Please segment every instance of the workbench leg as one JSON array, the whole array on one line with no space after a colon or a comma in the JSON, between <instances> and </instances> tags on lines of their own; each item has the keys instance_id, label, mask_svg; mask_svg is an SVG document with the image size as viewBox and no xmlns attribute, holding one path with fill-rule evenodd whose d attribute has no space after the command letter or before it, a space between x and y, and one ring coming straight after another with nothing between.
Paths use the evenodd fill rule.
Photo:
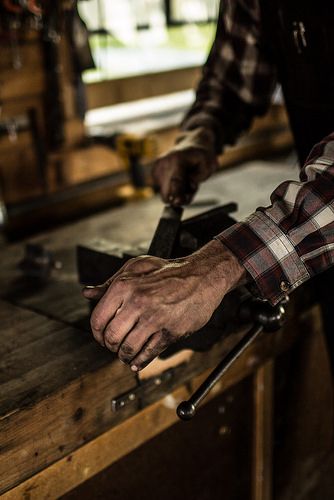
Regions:
<instances>
[{"instance_id":1,"label":"workbench leg","mask_svg":"<svg viewBox=\"0 0 334 500\"><path fill-rule=\"evenodd\" d=\"M254 414L253 425L253 449L252 472L252 500L272 500L272 477L273 455L273 361L269 361L258 369L254 376L253 385L253 410Z\"/></svg>"}]
</instances>

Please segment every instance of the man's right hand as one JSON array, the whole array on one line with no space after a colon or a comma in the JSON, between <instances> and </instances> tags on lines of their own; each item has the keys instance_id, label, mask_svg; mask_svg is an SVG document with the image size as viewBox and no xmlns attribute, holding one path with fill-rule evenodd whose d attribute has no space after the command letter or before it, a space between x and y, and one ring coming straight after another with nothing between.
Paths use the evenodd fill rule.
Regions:
<instances>
[{"instance_id":1,"label":"man's right hand","mask_svg":"<svg viewBox=\"0 0 334 500\"><path fill-rule=\"evenodd\" d=\"M208 178L217 168L218 163L214 150L212 136L203 130L199 129L195 131L186 132L172 149L167 153L156 160L153 165L152 174L153 180L155 185L158 189L164 202L176 206L189 204L192 200L198 188L199 184Z\"/></svg>"}]
</instances>

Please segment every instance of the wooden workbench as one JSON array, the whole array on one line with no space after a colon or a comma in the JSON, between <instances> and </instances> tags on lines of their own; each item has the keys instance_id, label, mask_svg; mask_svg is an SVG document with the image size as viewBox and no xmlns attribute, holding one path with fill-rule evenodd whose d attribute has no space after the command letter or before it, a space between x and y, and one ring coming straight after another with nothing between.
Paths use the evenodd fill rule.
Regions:
<instances>
[{"instance_id":1,"label":"wooden workbench","mask_svg":"<svg viewBox=\"0 0 334 500\"><path fill-rule=\"evenodd\" d=\"M178 402L187 397L245 332L240 331L224 339L208 352L193 354L190 359L169 370L165 381L163 374L143 382L111 354L96 344L89 333L89 305L82 297L76 274L75 246L98 238L134 246L150 240L162 208L160 200L152 199L98 215L61 229L38 237L34 241L44 245L62 265L45 284L23 277L18 265L23 256L25 246L18 244L5 248L0 254L0 273L1 293L0 307L1 333L0 356L0 492L5 500L21 498L35 499L58 498L118 461L177 422L175 411ZM239 360L210 396L217 397L229 388L239 388L242 381L249 380L251 425L250 483L249 498L256 500L270 500L272 492L272 446L273 370L275 359L298 343L307 326L310 349L322 356L323 348L316 307L302 306L298 297L290 307L290 319L282 330L276 334L261 337ZM202 191L201 197L219 198L219 184L223 193L249 174L248 193L253 181L255 194L259 172L248 166L234 175L228 172L212 179ZM112 412L111 399L135 390L147 383L150 390L143 392L119 412ZM268 190L286 176L286 172L275 169L267 172ZM317 392L316 401L320 409L328 399L328 387L324 384ZM253 201L257 205L264 202L255 195ZM328 439L323 431L318 442ZM190 209L191 214L208 208ZM242 210L248 210L247 199Z\"/></svg>"}]
</instances>

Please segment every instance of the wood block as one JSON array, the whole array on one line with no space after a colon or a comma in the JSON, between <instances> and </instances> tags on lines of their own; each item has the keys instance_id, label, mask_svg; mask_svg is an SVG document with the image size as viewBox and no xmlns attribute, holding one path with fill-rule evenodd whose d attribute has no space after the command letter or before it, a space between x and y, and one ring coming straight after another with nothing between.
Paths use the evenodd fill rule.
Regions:
<instances>
[{"instance_id":1,"label":"wood block","mask_svg":"<svg viewBox=\"0 0 334 500\"><path fill-rule=\"evenodd\" d=\"M109 80L90 84L86 84L88 109L93 109L114 104L152 97L193 88L200 76L200 68L194 67L195 68L180 69L159 73L155 73L147 75L140 75L132 78L128 78Z\"/></svg>"},{"instance_id":2,"label":"wood block","mask_svg":"<svg viewBox=\"0 0 334 500\"><path fill-rule=\"evenodd\" d=\"M41 181L36 162L36 157L32 147L17 147L14 146L2 151L0 162L1 184L4 199L6 203L11 204L17 203L42 194L43 190ZM24 141L29 139L26 135Z\"/></svg>"},{"instance_id":3,"label":"wood block","mask_svg":"<svg viewBox=\"0 0 334 500\"><path fill-rule=\"evenodd\" d=\"M13 65L13 56L11 47L7 45L3 45L1 49L0 71L14 71L20 74L22 70L23 73L28 69L30 72L43 70L43 57L42 46L39 40L32 41L28 43L20 43L18 50L22 65L22 69L20 70L14 70Z\"/></svg>"},{"instance_id":4,"label":"wood block","mask_svg":"<svg viewBox=\"0 0 334 500\"><path fill-rule=\"evenodd\" d=\"M116 414L111 411L111 399L136 385L135 378L129 369L115 361L115 357L97 345L89 334L75 329L32 312L20 309L4 302L0 302L1 336L2 340L0 350L0 441L1 445L0 468L0 493L62 457L128 416L127 411Z\"/></svg>"},{"instance_id":5,"label":"wood block","mask_svg":"<svg viewBox=\"0 0 334 500\"><path fill-rule=\"evenodd\" d=\"M43 95L32 95L24 96L24 95L17 98L5 100L2 104L2 114L1 119L13 118L13 117L26 114L29 109L35 109L39 117L44 117L43 99Z\"/></svg>"},{"instance_id":6,"label":"wood block","mask_svg":"<svg viewBox=\"0 0 334 500\"><path fill-rule=\"evenodd\" d=\"M17 133L17 138L11 141L8 135L0 135L0 153L6 158L7 153L10 153L10 150L20 148L32 148L32 136L29 131L26 131Z\"/></svg>"},{"instance_id":7,"label":"wood block","mask_svg":"<svg viewBox=\"0 0 334 500\"><path fill-rule=\"evenodd\" d=\"M150 491L159 491L159 500L182 499L210 500L214 498L249 499L247 493L250 489L251 429L252 422L250 380L246 380L241 384L215 398L201 409L196 419L185 424L177 421L175 410L177 404L189 395L189 388L184 386L126 421L73 453L70 461L61 460L3 496L3 500L14 500L28 496L31 500L63 498L68 499L115 498L119 500L156 498L148 494L148 479ZM78 490L63 497L62 495L82 482ZM169 480L173 476L173 484Z\"/></svg>"},{"instance_id":8,"label":"wood block","mask_svg":"<svg viewBox=\"0 0 334 500\"><path fill-rule=\"evenodd\" d=\"M85 138L85 130L84 123L78 118L73 118L66 121L64 125L65 133L65 142L67 147L71 147L78 146L80 147Z\"/></svg>"},{"instance_id":9,"label":"wood block","mask_svg":"<svg viewBox=\"0 0 334 500\"><path fill-rule=\"evenodd\" d=\"M161 206L160 202L153 200L145 204L136 204L111 213L102 214L34 239L54 252L55 258L63 262L63 267L52 275L48 282L38 284L23 277L17 267L23 253L22 244L13 245L0 253L0 282L5 284L1 291L5 300L0 303L2 334L0 353L1 376L0 381L0 441L2 448L0 456L1 493L57 461L61 471L70 471L66 477L67 487L82 478L82 466L88 456L100 467L109 465L109 450L100 454L100 443L115 443L110 456L119 457L134 443L117 441L117 428L110 439L102 440L103 434L132 415L142 418L137 409L150 405L183 384L188 383L186 395L195 388L192 382L195 376L212 369L243 335L244 331L238 331L224 339L208 352L194 354L189 361L183 362L173 369L173 377L169 384L142 396L118 413L111 413L111 399L137 387L137 380L128 368L121 365L112 356L95 344L82 321L88 315L88 304L81 297L75 271L75 244L100 235L117 241L130 243L149 238L156 223ZM231 386L252 373L265 361L288 349L305 330L304 324L300 329L293 303L290 306L292 320L277 334L263 335L238 362L211 395ZM79 452L67 461L66 456L75 450ZM136 427L133 434L138 437L137 443L142 443ZM97 445L93 438L102 435ZM305 294L302 293L302 303L305 308ZM82 446L85 451L84 456L79 454ZM87 474L97 470L93 467ZM48 486L47 478L42 484ZM156 431L151 424L149 430ZM135 209L137 218L132 217ZM70 461L75 461L72 469ZM79 470L74 466L79 462Z\"/></svg>"},{"instance_id":10,"label":"wood block","mask_svg":"<svg viewBox=\"0 0 334 500\"><path fill-rule=\"evenodd\" d=\"M109 148L97 145L86 148L79 148L68 151L64 153L62 170L64 182L65 185L70 185L91 180L100 177L124 170L125 170L125 165L121 158L113 151Z\"/></svg>"},{"instance_id":11,"label":"wood block","mask_svg":"<svg viewBox=\"0 0 334 500\"><path fill-rule=\"evenodd\" d=\"M31 71L29 68L22 68L22 70L9 70L2 72L1 76L2 80L1 95L2 100L4 101L12 99L19 99L23 96L32 96L39 95L45 91L45 76L42 70Z\"/></svg>"}]
</instances>

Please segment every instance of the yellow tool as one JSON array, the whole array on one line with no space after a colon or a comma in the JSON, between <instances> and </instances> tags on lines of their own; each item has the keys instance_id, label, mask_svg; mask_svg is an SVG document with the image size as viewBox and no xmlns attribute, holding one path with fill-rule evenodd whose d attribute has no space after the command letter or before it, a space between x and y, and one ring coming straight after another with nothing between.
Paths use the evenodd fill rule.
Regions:
<instances>
[{"instance_id":1,"label":"yellow tool","mask_svg":"<svg viewBox=\"0 0 334 500\"><path fill-rule=\"evenodd\" d=\"M121 187L119 191L119 196L127 198L148 198L153 195L153 191L151 187L147 186L145 167L145 163L153 159L156 155L156 141L153 136L143 136L132 134L120 134L116 140L116 150L123 159L130 173L131 179L131 185Z\"/></svg>"}]
</instances>

